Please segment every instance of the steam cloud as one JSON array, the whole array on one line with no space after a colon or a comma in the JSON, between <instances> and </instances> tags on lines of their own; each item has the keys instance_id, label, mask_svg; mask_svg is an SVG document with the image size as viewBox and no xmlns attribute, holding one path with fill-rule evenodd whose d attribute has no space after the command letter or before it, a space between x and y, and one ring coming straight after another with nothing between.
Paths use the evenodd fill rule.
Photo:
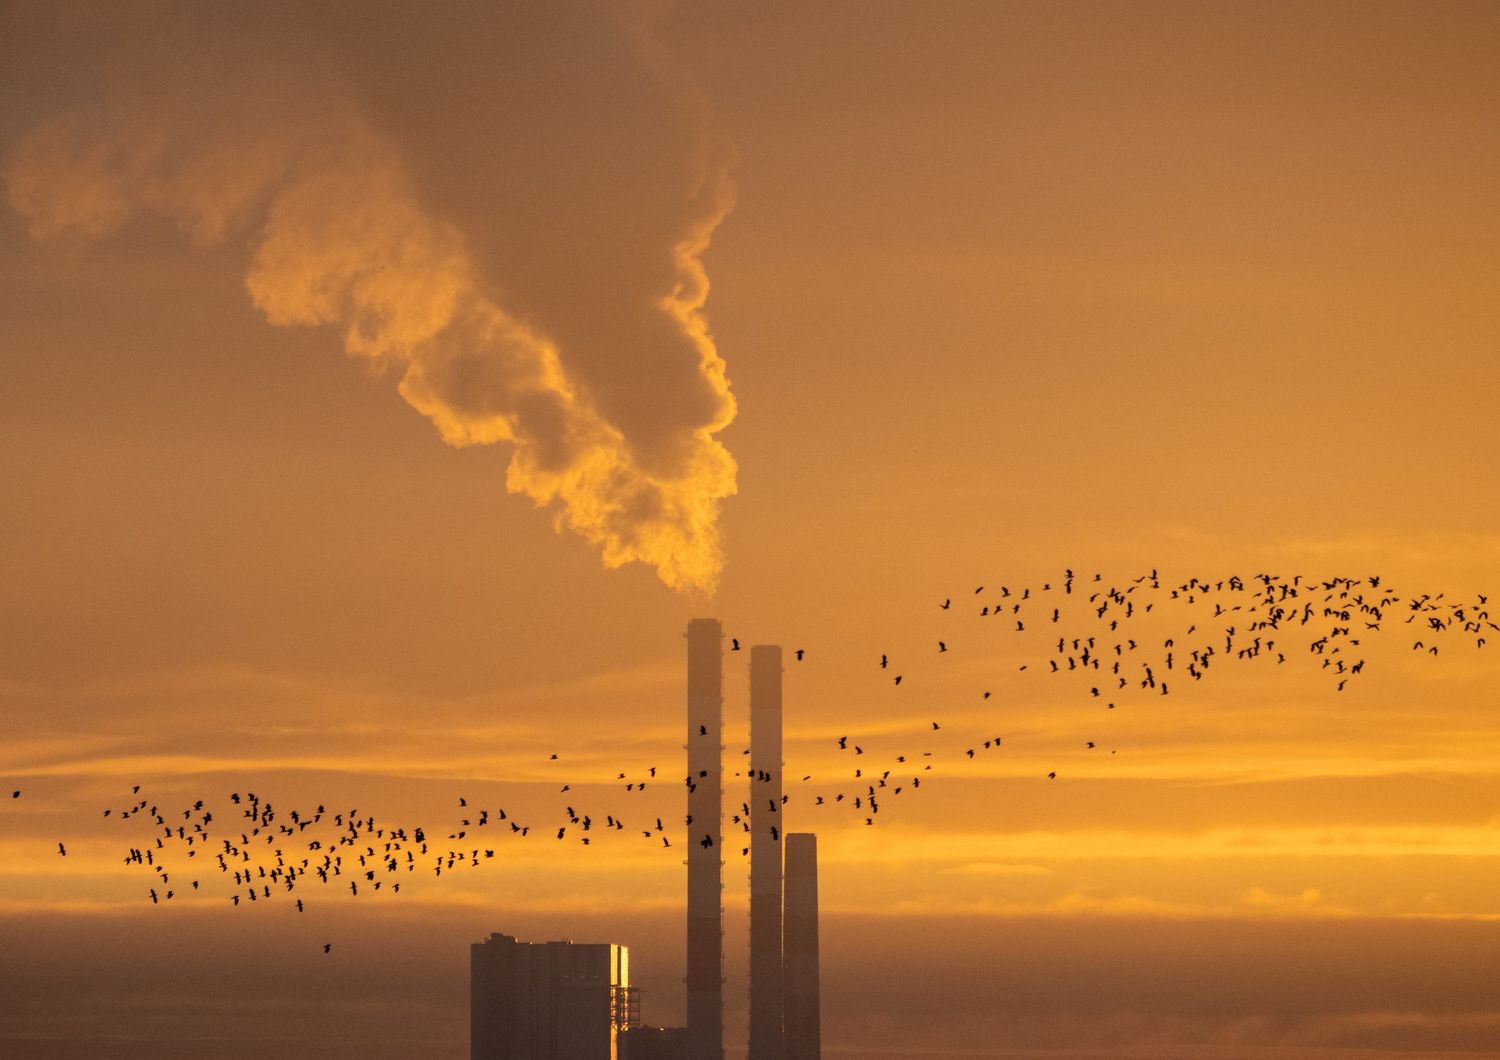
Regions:
<instances>
[{"instance_id":1,"label":"steam cloud","mask_svg":"<svg viewBox=\"0 0 1500 1060\"><path fill-rule=\"evenodd\" d=\"M224 25L224 13L152 7L94 29L100 42L123 35L124 46L97 45L89 84L69 86L73 97L31 123L14 143L6 170L8 198L38 240L115 234L138 216L169 217L199 246L246 239L251 257L245 282L253 302L272 325L337 326L346 352L399 376L399 392L455 446L510 442L507 488L554 510L555 520L600 547L606 566L645 561L674 589L712 589L723 564L717 529L719 501L735 492L735 462L716 436L736 414L726 374L701 312L709 288L700 257L732 202L728 150L711 132L694 90L666 66L632 14L567 5L528 5L504 13L450 4L398 13L378 27L338 25L331 9L306 15L291 7L252 25Z\"/></svg>"}]
</instances>

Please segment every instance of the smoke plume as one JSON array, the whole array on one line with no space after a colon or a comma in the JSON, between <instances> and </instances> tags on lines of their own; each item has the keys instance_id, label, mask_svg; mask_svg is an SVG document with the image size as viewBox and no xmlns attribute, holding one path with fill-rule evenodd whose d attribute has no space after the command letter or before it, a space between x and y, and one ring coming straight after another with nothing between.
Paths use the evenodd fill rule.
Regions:
<instances>
[{"instance_id":1,"label":"smoke plume","mask_svg":"<svg viewBox=\"0 0 1500 1060\"><path fill-rule=\"evenodd\" d=\"M91 68L90 81L52 90L11 146L5 172L8 198L38 240L107 237L135 224L168 218L198 246L242 241L247 247L246 291L271 325L337 328L345 351L398 378L399 393L455 446L509 442L507 488L553 510L554 520L600 547L606 566L646 562L674 589L712 589L722 564L717 528L719 502L735 492L735 461L716 436L736 414L724 368L701 312L709 288L701 257L733 200L727 147L714 134L695 90L666 65L636 14L573 5L475 6L415 5L373 25L354 9L256 8L257 21L215 9L152 6L97 18L76 12L46 40L71 51L67 69Z\"/></svg>"}]
</instances>

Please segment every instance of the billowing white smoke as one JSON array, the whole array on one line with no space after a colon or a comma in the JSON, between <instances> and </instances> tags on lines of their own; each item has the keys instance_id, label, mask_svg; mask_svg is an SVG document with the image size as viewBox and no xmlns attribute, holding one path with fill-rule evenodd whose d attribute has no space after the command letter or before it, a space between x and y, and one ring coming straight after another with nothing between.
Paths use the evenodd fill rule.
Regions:
<instances>
[{"instance_id":1,"label":"billowing white smoke","mask_svg":"<svg viewBox=\"0 0 1500 1060\"><path fill-rule=\"evenodd\" d=\"M695 97L640 42L637 25L571 6L549 22L534 13L494 16L474 7L472 21L426 28L397 25L349 41L314 24L288 33L240 32L205 21L204 8L155 13L124 47L99 46L98 76L58 111L41 116L13 143L6 170L8 199L42 241L65 234L105 237L141 214L169 217L201 245L243 238L250 248L246 286L256 306L275 325L336 325L347 352L397 374L401 394L455 445L510 442L507 489L554 508L556 521L598 545L608 567L642 560L675 588L712 589L723 562L716 529L719 501L735 492L735 463L716 437L736 412L724 369L700 312L708 289L700 255L733 202L725 149L707 130Z\"/></svg>"}]
</instances>

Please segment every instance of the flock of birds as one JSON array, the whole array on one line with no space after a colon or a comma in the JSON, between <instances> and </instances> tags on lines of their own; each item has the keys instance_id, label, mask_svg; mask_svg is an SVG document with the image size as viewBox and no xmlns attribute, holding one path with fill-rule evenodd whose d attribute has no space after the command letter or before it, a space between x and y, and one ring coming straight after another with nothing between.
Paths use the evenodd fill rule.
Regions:
<instances>
[{"instance_id":1,"label":"flock of birds","mask_svg":"<svg viewBox=\"0 0 1500 1060\"><path fill-rule=\"evenodd\" d=\"M1106 711L1143 696L1167 696L1234 665L1311 660L1339 692L1366 673L1365 645L1373 636L1405 629L1415 652L1434 657L1446 643L1462 639L1481 649L1497 626L1482 594L1472 601L1448 600L1444 594L1402 595L1375 577L1314 580L1271 576L1163 583L1156 570L1115 585L1095 573L1086 582L1067 569L1061 578L1037 586L975 587L965 606L948 597L934 604L956 620L965 613L998 638L1008 638L1017 672L1073 681L1084 701ZM284 810L252 792L229 794L230 809L217 813L202 800L166 810L134 787L122 804L103 809L103 817L146 824L144 835L124 851L123 863L150 876L143 897L156 906L206 891L237 907L284 901L300 913L314 887L358 896L399 890L416 873L438 877L493 861L503 844L544 838L587 846L604 837L627 837L670 850L675 826L639 802L644 818L617 801L603 812L580 809L586 784L577 779L560 783L556 814L542 821L457 798L457 823L435 837L423 828L388 823L360 810ZM1002 749L1002 735L978 734L954 744L942 720L931 720L911 746L878 759L864 749L872 740L854 733L838 737L832 751L851 760L843 781L820 789L807 774L800 795L814 807L847 810L872 827L891 798L915 796L938 763L970 761ZM653 765L634 777L622 772L603 785L625 800L639 799L658 778ZM912 687L893 651L871 658L896 689ZM740 853L748 856L751 815L748 797L723 826L746 837ZM946 658L974 629L955 625L930 650ZM690 816L682 822L691 843L713 846L713 831L696 832ZM751 786L774 778L748 769L736 773ZM1015 648L1047 646L1039 655L1014 655ZM705 777L688 775L683 782L690 790ZM800 647L792 653L799 664L809 657ZM795 797L784 792L773 812ZM561 771L556 752L546 762ZM992 690L974 689L983 702ZM689 738L711 738L703 728Z\"/></svg>"}]
</instances>

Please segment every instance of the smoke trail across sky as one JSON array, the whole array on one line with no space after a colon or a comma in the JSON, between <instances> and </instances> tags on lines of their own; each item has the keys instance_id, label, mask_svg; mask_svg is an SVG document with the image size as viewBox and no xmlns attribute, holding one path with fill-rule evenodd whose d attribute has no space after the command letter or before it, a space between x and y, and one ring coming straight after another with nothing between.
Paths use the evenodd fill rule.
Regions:
<instances>
[{"instance_id":1,"label":"smoke trail across sky","mask_svg":"<svg viewBox=\"0 0 1500 1060\"><path fill-rule=\"evenodd\" d=\"M7 197L38 240L105 237L165 217L201 246L244 240L248 246L247 291L270 324L336 327L346 352L398 377L400 393L455 446L511 442L507 488L555 510L555 521L600 547L606 566L645 561L675 589L712 589L723 561L717 533L718 502L735 492L735 463L716 435L734 419L735 401L701 311L708 290L701 255L732 203L728 147L712 133L701 99L651 44L647 21L621 9L501 10L463 4L412 10L372 28L328 10L277 9L277 17L166 5L54 19L58 48L92 50L91 76L24 97L31 112L6 161Z\"/></svg>"}]
</instances>

